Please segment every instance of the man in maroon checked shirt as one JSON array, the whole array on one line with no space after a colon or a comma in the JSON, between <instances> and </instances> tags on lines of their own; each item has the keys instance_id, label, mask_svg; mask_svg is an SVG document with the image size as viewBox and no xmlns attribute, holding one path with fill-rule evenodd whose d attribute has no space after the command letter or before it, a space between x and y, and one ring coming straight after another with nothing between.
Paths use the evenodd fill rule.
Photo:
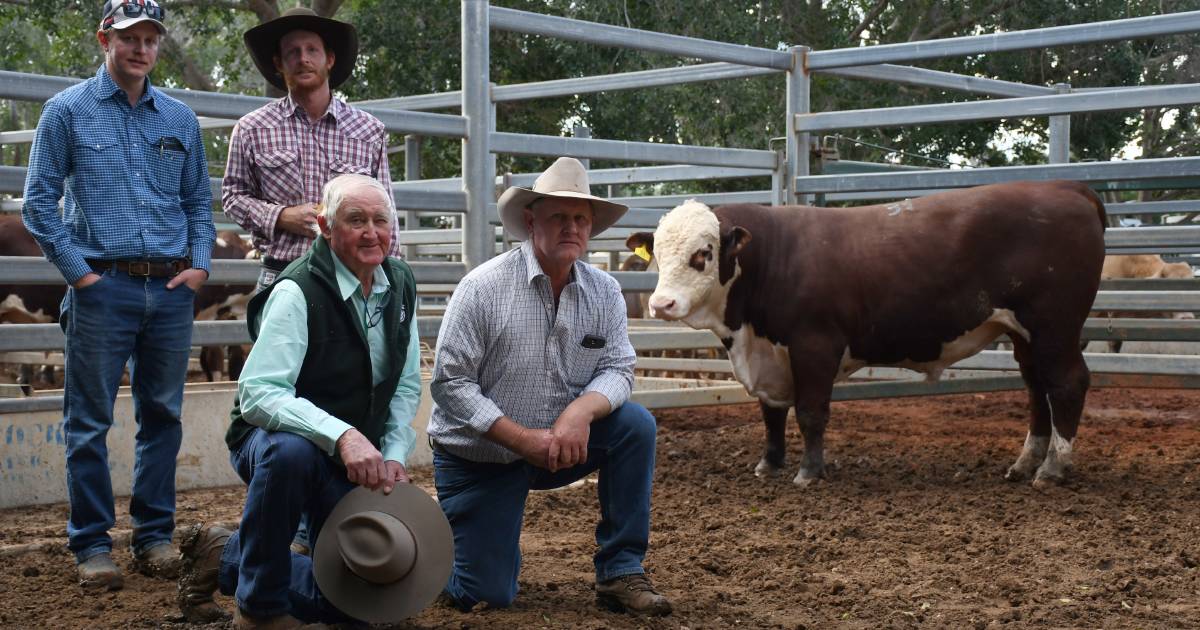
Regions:
<instances>
[{"instance_id":1,"label":"man in maroon checked shirt","mask_svg":"<svg viewBox=\"0 0 1200 630\"><path fill-rule=\"evenodd\" d=\"M308 250L316 234L316 205L326 182L339 174L354 173L374 177L391 191L387 157L387 134L383 124L376 118L333 97L332 90L349 78L357 57L358 41L353 25L316 15L312 10L303 7L286 10L280 17L246 31L244 41L255 63L268 82L289 94L240 118L231 136L222 192L223 211L252 235L256 247L263 255L258 289L268 286L285 267ZM391 256L399 256L397 224L393 220Z\"/></svg>"}]
</instances>

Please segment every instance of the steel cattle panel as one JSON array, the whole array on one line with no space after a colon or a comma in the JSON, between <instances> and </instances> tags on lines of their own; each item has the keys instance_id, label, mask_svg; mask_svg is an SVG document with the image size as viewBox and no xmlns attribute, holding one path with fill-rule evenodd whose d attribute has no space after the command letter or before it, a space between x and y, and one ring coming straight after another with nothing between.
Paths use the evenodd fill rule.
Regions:
<instances>
[{"instance_id":1,"label":"steel cattle panel","mask_svg":"<svg viewBox=\"0 0 1200 630\"><path fill-rule=\"evenodd\" d=\"M492 6L488 14L492 28L560 39L703 59L786 70L790 67L791 58L789 54L769 49L726 43L558 17Z\"/></svg>"},{"instance_id":2,"label":"steel cattle panel","mask_svg":"<svg viewBox=\"0 0 1200 630\"><path fill-rule=\"evenodd\" d=\"M587 139L499 132L492 132L490 136L492 152L516 155L557 156L568 156L583 158L676 163L751 168L774 169L778 158L776 152L763 150L722 148L658 143Z\"/></svg>"},{"instance_id":3,"label":"steel cattle panel","mask_svg":"<svg viewBox=\"0 0 1200 630\"><path fill-rule=\"evenodd\" d=\"M1200 11L1178 13L1037 29L913 42L811 52L807 67L814 71L829 68L867 65L999 52L1098 42L1123 40L1200 31Z\"/></svg>"},{"instance_id":4,"label":"steel cattle panel","mask_svg":"<svg viewBox=\"0 0 1200 630\"><path fill-rule=\"evenodd\" d=\"M897 173L880 173L856 175L822 175L797 178L796 186L799 191L807 193L839 193L865 191L891 191L913 189L966 187L1018 180L1038 180L1065 179L1089 182L1128 179L1151 178L1159 179L1195 177L1200 174L1200 157L1144 159L1128 161L1080 163L1033 166L1016 166L967 169L920 171Z\"/></svg>"},{"instance_id":5,"label":"steel cattle panel","mask_svg":"<svg viewBox=\"0 0 1200 630\"><path fill-rule=\"evenodd\" d=\"M1186 84L1137 88L1104 92L1087 92L965 102L799 114L796 121L797 128L803 131L819 131L975 121L1008 118L1030 117L1186 105L1200 101L1200 84Z\"/></svg>"}]
</instances>

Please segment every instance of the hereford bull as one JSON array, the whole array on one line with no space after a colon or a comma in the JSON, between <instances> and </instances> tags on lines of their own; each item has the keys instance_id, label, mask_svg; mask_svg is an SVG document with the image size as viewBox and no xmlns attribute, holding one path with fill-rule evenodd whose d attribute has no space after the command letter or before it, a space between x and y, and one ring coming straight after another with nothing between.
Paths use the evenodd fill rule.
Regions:
<instances>
[{"instance_id":1,"label":"hereford bull","mask_svg":"<svg viewBox=\"0 0 1200 630\"><path fill-rule=\"evenodd\" d=\"M714 209L692 200L665 214L651 238L660 276L649 303L650 315L714 331L727 347L736 377L760 402L766 428L766 447L755 474L777 474L785 464L785 426L788 407L794 407L806 448L795 483L804 487L824 476L823 440L834 382L867 365L905 367L936 379L946 367L981 350L999 335L1008 333L1030 397L1031 417L1022 452L1005 476L1012 481L1033 478L1035 487L1062 480L1070 467L1073 444L1090 379L1079 345L1081 331L1098 288L1104 255L1105 208L1099 198L1081 183L1061 181L1007 183L949 192L883 205L852 208L725 206Z\"/></svg>"}]
</instances>

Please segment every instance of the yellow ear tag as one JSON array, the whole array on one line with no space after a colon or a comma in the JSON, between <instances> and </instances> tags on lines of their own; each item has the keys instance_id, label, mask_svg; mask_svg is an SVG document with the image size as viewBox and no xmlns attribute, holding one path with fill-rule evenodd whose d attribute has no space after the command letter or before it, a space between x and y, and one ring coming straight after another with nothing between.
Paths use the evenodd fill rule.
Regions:
<instances>
[{"instance_id":1,"label":"yellow ear tag","mask_svg":"<svg viewBox=\"0 0 1200 630\"><path fill-rule=\"evenodd\" d=\"M652 256L649 251L645 245L640 245L634 250L634 254L646 261L649 262Z\"/></svg>"}]
</instances>

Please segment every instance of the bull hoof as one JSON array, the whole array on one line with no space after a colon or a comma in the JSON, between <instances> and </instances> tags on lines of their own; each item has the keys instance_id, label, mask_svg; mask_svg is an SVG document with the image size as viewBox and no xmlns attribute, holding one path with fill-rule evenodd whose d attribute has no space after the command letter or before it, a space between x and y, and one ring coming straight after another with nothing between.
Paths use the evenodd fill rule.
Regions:
<instances>
[{"instance_id":1,"label":"bull hoof","mask_svg":"<svg viewBox=\"0 0 1200 630\"><path fill-rule=\"evenodd\" d=\"M1061 475L1040 474L1040 472L1033 481L1031 486L1035 489L1044 490L1064 485L1065 483L1065 477Z\"/></svg>"},{"instance_id":2,"label":"bull hoof","mask_svg":"<svg viewBox=\"0 0 1200 630\"><path fill-rule=\"evenodd\" d=\"M1030 475L1029 472L1014 465L1009 468L1004 476L1005 480L1012 482L1023 482L1029 479Z\"/></svg>"},{"instance_id":3,"label":"bull hoof","mask_svg":"<svg viewBox=\"0 0 1200 630\"><path fill-rule=\"evenodd\" d=\"M802 469L793 480L793 483L800 488L807 488L812 486L823 479L823 475L820 471L816 473Z\"/></svg>"},{"instance_id":4,"label":"bull hoof","mask_svg":"<svg viewBox=\"0 0 1200 630\"><path fill-rule=\"evenodd\" d=\"M757 464L754 470L755 476L759 478L771 478L779 476L782 470L782 465L776 465L764 458Z\"/></svg>"}]
</instances>

